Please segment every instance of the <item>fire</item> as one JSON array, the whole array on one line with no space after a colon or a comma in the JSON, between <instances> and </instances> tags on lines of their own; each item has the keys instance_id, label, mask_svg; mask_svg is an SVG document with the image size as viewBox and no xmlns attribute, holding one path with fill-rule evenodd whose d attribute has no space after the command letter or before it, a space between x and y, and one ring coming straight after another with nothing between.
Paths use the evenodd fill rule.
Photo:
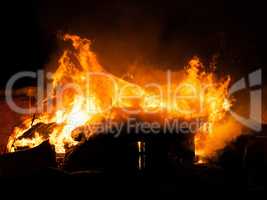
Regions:
<instances>
[{"instance_id":1,"label":"fire","mask_svg":"<svg viewBox=\"0 0 267 200\"><path fill-rule=\"evenodd\" d=\"M31 116L26 118L21 127L16 127L9 139L8 146L8 151L13 152L19 149L19 147L27 147L31 148L38 145L45 139L49 139L50 143L54 145L57 153L64 153L67 148L77 145L78 142L73 139L72 135L75 129L85 125L89 125L97 121L114 117L114 109L119 108L126 110L123 114L128 115L127 112L133 110L137 113L156 112L167 118L181 118L189 121L199 118L205 118L206 122L201 126L195 136L196 154L202 157L208 157L224 146L214 144L212 151L210 147L210 140L217 134L222 135L217 131L217 126L227 117L227 111L232 107L232 101L228 96L227 92L230 81L230 76L218 81L213 71L206 72L204 67L198 58L193 58L185 69L182 75L175 76L173 84L160 84L161 91L160 95L152 89L117 77L106 71L99 63L95 54L91 49L91 44L90 40L80 38L79 36L66 34L63 39L72 42L72 48L65 50L59 60L57 69L53 75L53 80L48 94L43 104L46 105L49 100L53 102L52 109L38 114L34 118ZM47 124L53 124L49 133L39 133L37 132L26 138L21 137L27 131L40 122ZM177 84L182 86L177 89ZM177 96L184 98L172 98ZM118 112L115 116L122 114ZM148 76L147 73L142 76ZM90 136L94 134L93 131Z\"/></svg>"}]
</instances>

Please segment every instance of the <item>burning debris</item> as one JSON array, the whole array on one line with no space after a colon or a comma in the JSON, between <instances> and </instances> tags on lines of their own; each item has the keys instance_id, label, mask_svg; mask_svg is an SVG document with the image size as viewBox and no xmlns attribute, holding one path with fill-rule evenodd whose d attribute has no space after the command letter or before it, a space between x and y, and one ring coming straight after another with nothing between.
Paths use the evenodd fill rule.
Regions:
<instances>
[{"instance_id":1,"label":"burning debris","mask_svg":"<svg viewBox=\"0 0 267 200\"><path fill-rule=\"evenodd\" d=\"M220 80L216 78L214 71L206 72L198 57L191 60L183 73L172 77L174 81L171 83L159 85L160 95L159 92L155 92L154 88L142 86L125 80L115 76L105 70L99 63L96 56L90 47L92 43L87 39L83 39L78 36L66 34L63 40L72 42L72 47L66 50L59 60L57 69L52 76L53 80L49 90L39 107L46 107L50 101L49 109L37 114L39 116L33 121L30 117L26 119L21 127L16 127L10 137L7 148L10 153L25 148L32 148L37 146L47 139L54 145L57 153L65 153L67 148L68 149L80 143L78 142L89 139L97 133L92 129L86 134L78 130L80 127L87 126L91 127L96 123L103 123L106 121L120 121L120 119L127 119L132 116L141 116L147 113L155 113L160 116L159 120L166 119L170 120L177 119L189 122L201 118L207 119L195 133L195 154L203 158L214 156L215 152L225 147L226 143L240 134L239 129L233 129L233 133L227 137L223 137L225 131L217 131L224 129L223 124L229 128L236 125L233 123L228 126L226 122L227 118L227 112L232 105L232 101L228 96L228 89L230 81L229 77ZM210 149L210 141L216 141L212 147Z\"/></svg>"},{"instance_id":2,"label":"burning debris","mask_svg":"<svg viewBox=\"0 0 267 200\"><path fill-rule=\"evenodd\" d=\"M49 139L49 135L51 134L53 129L56 125L55 123L46 124L42 123L38 123L34 125L29 129L30 130L25 131L22 135L17 138L11 146L12 151L16 151L21 150L24 148L30 148L36 146Z\"/></svg>"}]
</instances>

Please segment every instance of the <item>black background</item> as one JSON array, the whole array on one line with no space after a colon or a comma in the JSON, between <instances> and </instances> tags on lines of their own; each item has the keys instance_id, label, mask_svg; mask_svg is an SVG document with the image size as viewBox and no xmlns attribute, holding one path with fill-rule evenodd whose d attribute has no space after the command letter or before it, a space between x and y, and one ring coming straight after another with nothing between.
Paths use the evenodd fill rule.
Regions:
<instances>
[{"instance_id":1,"label":"black background","mask_svg":"<svg viewBox=\"0 0 267 200\"><path fill-rule=\"evenodd\" d=\"M59 0L55 1L49 0L29 1L15 1L1 2L1 79L0 84L3 88L10 76L19 71L26 70L35 70L44 68L60 50L60 46L57 41L57 33L62 32L74 33L92 39L94 49L99 57L101 63L108 69L123 69L127 65L137 61L157 66L177 68L185 65L189 58L195 55L200 56L203 61L207 62L215 55L219 55L221 72L234 74L238 77L260 67L264 68L266 64L265 38L266 12L265 5L259 1L216 1L212 0L204 1L195 1L191 0L181 1L105 1ZM22 84L33 84L29 80Z\"/></svg>"}]
</instances>

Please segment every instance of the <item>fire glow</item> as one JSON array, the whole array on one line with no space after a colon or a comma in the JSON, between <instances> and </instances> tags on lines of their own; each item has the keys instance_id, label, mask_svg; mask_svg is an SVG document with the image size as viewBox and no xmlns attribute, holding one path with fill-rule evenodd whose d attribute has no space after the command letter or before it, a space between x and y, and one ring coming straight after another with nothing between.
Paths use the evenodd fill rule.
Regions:
<instances>
[{"instance_id":1,"label":"fire glow","mask_svg":"<svg viewBox=\"0 0 267 200\"><path fill-rule=\"evenodd\" d=\"M198 58L191 59L183 72L176 73L171 77L173 82L164 84L140 84L128 81L113 75L105 70L99 63L95 54L90 48L91 42L87 39L83 39L78 36L66 34L63 40L72 42L72 48L65 50L58 62L58 67L52 77L53 81L48 95L45 99L43 104L48 103L47 99L58 102L49 112L36 113L35 117L30 116L25 119L22 126L15 128L9 139L7 147L9 152L13 152L22 147L26 147L31 148L37 146L47 139L54 145L57 153L65 153L66 149L79 144L74 138L75 133L81 127L108 120L117 120L123 118L128 118L131 114L156 113L167 119L180 119L188 121L200 118L205 118L205 123L195 132L195 155L205 158L212 157L219 150L223 148L228 141L236 137L240 133L240 128L228 118L228 112L231 107L233 102L228 96L228 90L230 82L230 77L226 77L222 79L217 78L213 69L206 70ZM37 126L32 137L24 138L23 135L34 126ZM45 136L37 131L42 129L43 126L47 131ZM88 139L96 133L92 130L86 139ZM232 130L225 134L224 128ZM150 74L143 74L143 78L148 77ZM57 88L61 88L60 96ZM161 77L166 75L163 71ZM167 73L167 78L172 74Z\"/></svg>"}]
</instances>

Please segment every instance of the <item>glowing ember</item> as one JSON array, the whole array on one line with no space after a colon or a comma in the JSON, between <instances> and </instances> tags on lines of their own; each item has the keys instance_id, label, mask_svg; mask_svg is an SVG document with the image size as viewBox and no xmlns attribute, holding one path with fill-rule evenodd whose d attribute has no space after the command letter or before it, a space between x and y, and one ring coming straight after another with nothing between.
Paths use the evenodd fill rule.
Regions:
<instances>
[{"instance_id":1,"label":"glowing ember","mask_svg":"<svg viewBox=\"0 0 267 200\"><path fill-rule=\"evenodd\" d=\"M130 110L134 110L137 113L156 112L167 118L181 118L187 120L193 120L201 117L206 119L205 124L201 126L195 136L196 154L201 157L210 157L218 150L223 148L225 143L230 137L224 137L222 132L223 126L229 128L234 125L227 121L227 112L230 108L232 103L228 96L227 90L230 82L230 76L222 80L217 79L214 72L205 72L204 68L198 58L193 58L189 63L184 72L174 76L174 81L170 84L161 84L162 94L156 92L150 88L126 81L115 76L105 71L103 67L99 64L95 54L90 49L91 42L76 35L65 35L63 39L72 41L73 48L65 50L58 63L59 65L56 71L53 75L53 81L51 89L44 103L49 99L56 99L58 103L54 105L52 111L39 113L33 123L32 117L28 117L23 123L22 127L16 127L13 132L9 140L7 148L12 153L22 146L31 148L40 144L46 138L36 132L33 137L25 139L19 137L26 131L39 122L56 124L52 129L48 136L51 144L55 145L56 153L64 153L67 148L76 145L78 142L73 139L72 134L75 129L105 119L113 119L121 115L127 115ZM116 108L123 108L127 109L124 113L116 112ZM233 128L230 134L234 135L239 131ZM171 98L176 96L184 98ZM182 86L177 89L177 84ZM220 141L216 141L219 137ZM94 134L93 131L90 136Z\"/></svg>"}]
</instances>

